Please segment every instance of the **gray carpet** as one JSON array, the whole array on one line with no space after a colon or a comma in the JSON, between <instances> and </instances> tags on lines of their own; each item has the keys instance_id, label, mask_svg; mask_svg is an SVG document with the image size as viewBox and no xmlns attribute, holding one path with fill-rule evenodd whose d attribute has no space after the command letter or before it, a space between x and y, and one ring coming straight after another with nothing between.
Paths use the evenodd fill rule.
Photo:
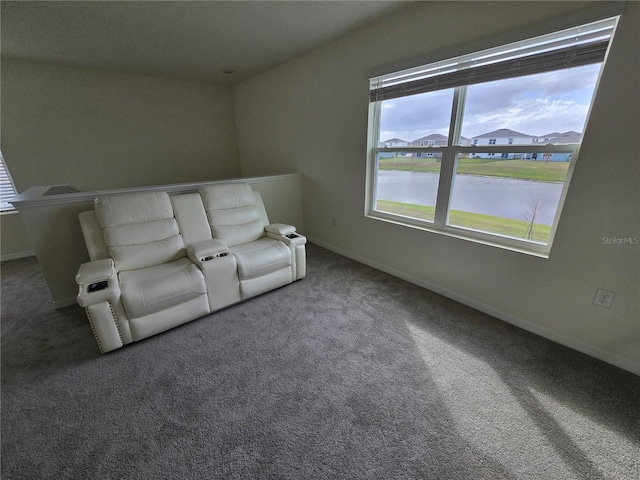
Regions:
<instances>
[{"instance_id":1,"label":"gray carpet","mask_svg":"<svg viewBox=\"0 0 640 480\"><path fill-rule=\"evenodd\" d=\"M527 479L639 479L640 466L640 377L558 345L432 293L317 247L308 245L308 275L304 280L109 354L100 355L83 312L78 306L53 311L37 262L32 258L2 263L2 479Z\"/></svg>"}]
</instances>

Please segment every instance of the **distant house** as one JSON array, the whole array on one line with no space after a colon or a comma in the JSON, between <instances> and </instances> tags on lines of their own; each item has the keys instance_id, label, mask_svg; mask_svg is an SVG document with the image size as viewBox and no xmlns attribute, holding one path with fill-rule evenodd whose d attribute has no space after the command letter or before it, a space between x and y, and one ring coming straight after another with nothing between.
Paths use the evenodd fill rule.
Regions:
<instances>
[{"instance_id":1,"label":"distant house","mask_svg":"<svg viewBox=\"0 0 640 480\"><path fill-rule=\"evenodd\" d=\"M535 136L507 129L500 129L471 138L474 146L505 145L521 145L532 144Z\"/></svg>"},{"instance_id":2,"label":"distant house","mask_svg":"<svg viewBox=\"0 0 640 480\"><path fill-rule=\"evenodd\" d=\"M534 140L534 144L552 144L556 145L561 144L561 145L570 144L576 144L580 143L582 134L578 132L574 131L570 131L562 133L555 132L546 134L535 138Z\"/></svg>"},{"instance_id":3,"label":"distant house","mask_svg":"<svg viewBox=\"0 0 640 480\"><path fill-rule=\"evenodd\" d=\"M485 133L471 138L460 137L459 146L488 146L565 145L576 144L580 143L582 134L576 131L558 132L553 132L538 136L531 135L504 128ZM411 154L397 151L397 147L447 147L448 137L442 134L434 133L409 141L396 137L388 139L379 143L380 148L392 148L396 150L388 153L383 152L379 153L380 157L411 156L415 158L442 158L442 152L438 151L432 152L424 151ZM524 150L518 153L508 152L497 153L479 152L470 153L472 157L477 158L497 160L519 159L530 160L557 161L571 161L572 153L559 152L534 153Z\"/></svg>"},{"instance_id":4,"label":"distant house","mask_svg":"<svg viewBox=\"0 0 640 480\"><path fill-rule=\"evenodd\" d=\"M581 137L581 133L573 131L563 132L565 133L554 132L539 136L535 136L507 129L501 129L473 137L473 145L481 146L520 145L563 145L580 143ZM539 154L524 151L521 153L475 153L471 154L476 158L509 159L541 160L548 161L571 161L571 153L553 152L547 152Z\"/></svg>"},{"instance_id":5,"label":"distant house","mask_svg":"<svg viewBox=\"0 0 640 480\"><path fill-rule=\"evenodd\" d=\"M395 137L378 143L380 148L405 147L410 146L411 142ZM388 153L380 152L378 154L379 158L388 158L405 155L405 152L399 152L396 151Z\"/></svg>"},{"instance_id":6,"label":"distant house","mask_svg":"<svg viewBox=\"0 0 640 480\"><path fill-rule=\"evenodd\" d=\"M447 146L448 140L447 136L440 134L431 134L414 140L412 141L410 146L417 147L436 147ZM442 154L439 152L415 152L413 157L420 158L441 158ZM471 140L461 135L459 145L463 146L467 146L471 144Z\"/></svg>"},{"instance_id":7,"label":"distant house","mask_svg":"<svg viewBox=\"0 0 640 480\"><path fill-rule=\"evenodd\" d=\"M459 146L470 146L472 143L472 139L462 136L460 136Z\"/></svg>"},{"instance_id":8,"label":"distant house","mask_svg":"<svg viewBox=\"0 0 640 480\"><path fill-rule=\"evenodd\" d=\"M499 129L472 138L472 146L496 146L503 145L507 146L514 145L531 145L536 137L528 134L507 129ZM474 153L471 155L475 158L503 159L522 159L525 154L521 153L488 153Z\"/></svg>"},{"instance_id":9,"label":"distant house","mask_svg":"<svg viewBox=\"0 0 640 480\"><path fill-rule=\"evenodd\" d=\"M448 137L444 135L440 134L431 134L426 136L416 139L410 145L416 147L441 146L446 146L448 141ZM471 140L463 136L460 137L459 145L464 146L471 145Z\"/></svg>"},{"instance_id":10,"label":"distant house","mask_svg":"<svg viewBox=\"0 0 640 480\"><path fill-rule=\"evenodd\" d=\"M448 141L448 137L444 135L440 134L431 134L426 136L416 139L412 142L411 146L418 147L432 147L447 146ZM439 152L417 152L413 154L415 158L441 158L443 153Z\"/></svg>"},{"instance_id":11,"label":"distant house","mask_svg":"<svg viewBox=\"0 0 640 480\"><path fill-rule=\"evenodd\" d=\"M418 147L439 146L446 146L448 139L445 135L439 134L432 134L416 139L412 142L412 146Z\"/></svg>"},{"instance_id":12,"label":"distant house","mask_svg":"<svg viewBox=\"0 0 640 480\"><path fill-rule=\"evenodd\" d=\"M536 145L556 145L579 144L581 141L581 133L574 131L568 131L563 133L555 132L549 133L535 138L533 143ZM556 152L554 153L542 154L542 160L549 161L571 161L571 153L561 152Z\"/></svg>"},{"instance_id":13,"label":"distant house","mask_svg":"<svg viewBox=\"0 0 640 480\"><path fill-rule=\"evenodd\" d=\"M393 138L380 142L379 146L382 148L387 147L406 147L410 145L410 142L407 141L399 138Z\"/></svg>"}]
</instances>

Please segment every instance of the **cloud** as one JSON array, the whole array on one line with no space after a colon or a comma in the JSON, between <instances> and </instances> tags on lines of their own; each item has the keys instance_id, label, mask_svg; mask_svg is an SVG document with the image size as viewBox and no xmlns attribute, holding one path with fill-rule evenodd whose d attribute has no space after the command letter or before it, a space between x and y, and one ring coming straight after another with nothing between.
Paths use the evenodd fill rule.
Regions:
<instances>
[{"instance_id":1,"label":"cloud","mask_svg":"<svg viewBox=\"0 0 640 480\"><path fill-rule=\"evenodd\" d=\"M545 73L529 77L524 77L531 79L545 96L555 97L560 96L566 97L567 96L575 97L577 95L581 97L588 92L587 102L590 100L601 65L599 64L592 64L585 66Z\"/></svg>"},{"instance_id":2,"label":"cloud","mask_svg":"<svg viewBox=\"0 0 640 480\"><path fill-rule=\"evenodd\" d=\"M562 132L571 130L582 132L588 111L589 104L580 104L574 101L542 99L529 99L509 102L510 104L502 108L495 108L489 111L482 111L469 115L465 115L462 131L462 135L468 138L502 128L508 128L520 132L532 135L541 135L555 131Z\"/></svg>"},{"instance_id":3,"label":"cloud","mask_svg":"<svg viewBox=\"0 0 640 480\"><path fill-rule=\"evenodd\" d=\"M465 105L462 135L468 138L502 128L507 128L533 135L540 135L554 131L583 131L600 65L590 65L529 76L491 82L469 86ZM382 105L380 129L380 140L397 137L410 141L429 134L436 133L447 135L452 107L453 89L384 101Z\"/></svg>"},{"instance_id":4,"label":"cloud","mask_svg":"<svg viewBox=\"0 0 640 480\"><path fill-rule=\"evenodd\" d=\"M411 141L417 138L433 133L448 134L453 98L453 89L427 93L384 101L381 108L380 135L380 140L396 137Z\"/></svg>"}]
</instances>

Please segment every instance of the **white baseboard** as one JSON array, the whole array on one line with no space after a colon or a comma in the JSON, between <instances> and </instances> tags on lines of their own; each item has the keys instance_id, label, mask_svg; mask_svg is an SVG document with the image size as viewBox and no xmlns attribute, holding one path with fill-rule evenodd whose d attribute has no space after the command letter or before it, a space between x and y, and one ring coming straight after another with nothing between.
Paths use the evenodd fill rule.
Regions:
<instances>
[{"instance_id":1,"label":"white baseboard","mask_svg":"<svg viewBox=\"0 0 640 480\"><path fill-rule=\"evenodd\" d=\"M640 363L615 354L588 343L563 335L531 322L506 313L492 306L443 287L405 273L389 266L342 249L313 238L307 237L309 242L376 269L451 299L511 324L530 332L615 366L640 376Z\"/></svg>"},{"instance_id":2,"label":"white baseboard","mask_svg":"<svg viewBox=\"0 0 640 480\"><path fill-rule=\"evenodd\" d=\"M29 250L27 251L20 252L5 254L0 256L0 262L30 257L35 256L35 252L33 250Z\"/></svg>"}]
</instances>

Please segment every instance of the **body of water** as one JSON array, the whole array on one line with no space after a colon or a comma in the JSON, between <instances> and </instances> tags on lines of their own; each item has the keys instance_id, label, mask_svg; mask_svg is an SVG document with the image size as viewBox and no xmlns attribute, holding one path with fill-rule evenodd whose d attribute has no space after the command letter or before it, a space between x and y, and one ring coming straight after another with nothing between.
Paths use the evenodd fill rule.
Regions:
<instances>
[{"instance_id":1,"label":"body of water","mask_svg":"<svg viewBox=\"0 0 640 480\"><path fill-rule=\"evenodd\" d=\"M508 178L486 177L471 175L458 175L455 180L451 200L451 209L491 215L519 220L529 220L531 210L539 199L536 223L552 225L563 187L561 183L549 183ZM378 170L377 198L386 200L435 206L439 175L432 173L413 172L389 170Z\"/></svg>"}]
</instances>

